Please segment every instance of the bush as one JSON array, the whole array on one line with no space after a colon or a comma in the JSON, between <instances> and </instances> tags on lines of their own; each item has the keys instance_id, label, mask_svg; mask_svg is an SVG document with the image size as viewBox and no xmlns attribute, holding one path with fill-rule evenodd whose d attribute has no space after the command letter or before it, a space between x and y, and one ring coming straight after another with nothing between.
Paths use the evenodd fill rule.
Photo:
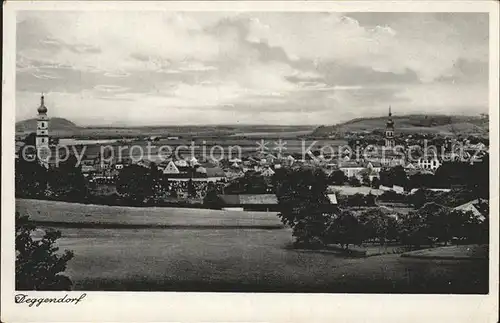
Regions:
<instances>
[{"instance_id":1,"label":"bush","mask_svg":"<svg viewBox=\"0 0 500 323\"><path fill-rule=\"evenodd\" d=\"M15 270L16 290L70 290L72 286L71 280L67 276L60 274L66 270L67 262L74 257L72 251L66 251L61 255L57 254L58 248L54 246L55 242L62 234L58 231L47 231L40 240L33 240L32 233L37 229L34 225L30 223L27 216L22 216L16 211L16 221L15 225L16 231L15 243L16 253Z\"/></svg>"}]
</instances>

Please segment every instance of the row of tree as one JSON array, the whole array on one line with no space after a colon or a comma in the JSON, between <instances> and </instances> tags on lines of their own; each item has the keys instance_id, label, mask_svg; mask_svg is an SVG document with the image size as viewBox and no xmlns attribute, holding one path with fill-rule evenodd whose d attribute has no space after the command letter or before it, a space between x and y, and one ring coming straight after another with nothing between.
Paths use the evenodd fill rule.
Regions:
<instances>
[{"instance_id":1,"label":"row of tree","mask_svg":"<svg viewBox=\"0 0 500 323\"><path fill-rule=\"evenodd\" d=\"M277 194L280 211L279 216L283 223L291 227L297 244L310 246L337 243L345 247L351 244L359 244L376 241L382 244L391 241L411 246L432 245L436 243L447 243L454 239L471 243L486 243L488 238L488 226L487 221L481 221L470 212L466 213L433 203L427 203L417 210L405 216L388 215L381 208L370 208L362 212L355 212L349 208L345 208L342 202L338 208L324 208L328 203L326 189L328 180L322 171L315 170L283 171L278 179ZM360 199L359 203L366 207L366 201Z\"/></svg>"},{"instance_id":2,"label":"row of tree","mask_svg":"<svg viewBox=\"0 0 500 323\"><path fill-rule=\"evenodd\" d=\"M380 184L391 187L394 185L400 186L408 190L414 188L449 188L459 186L467 188L476 191L478 196L485 198L489 197L489 185L483 185L489 182L489 155L484 155L480 162L471 163L467 162L461 162L455 161L445 162L438 168L434 174L424 173L418 173L409 177L402 166L398 166L382 170L379 175L380 179Z\"/></svg>"},{"instance_id":3,"label":"row of tree","mask_svg":"<svg viewBox=\"0 0 500 323\"><path fill-rule=\"evenodd\" d=\"M89 192L85 179L79 167L75 167L77 161L74 156L61 163L58 168L46 168L37 160L32 161L21 158L16 160L15 169L15 191L16 197L29 198L51 198L74 202L83 202L87 200Z\"/></svg>"}]
</instances>

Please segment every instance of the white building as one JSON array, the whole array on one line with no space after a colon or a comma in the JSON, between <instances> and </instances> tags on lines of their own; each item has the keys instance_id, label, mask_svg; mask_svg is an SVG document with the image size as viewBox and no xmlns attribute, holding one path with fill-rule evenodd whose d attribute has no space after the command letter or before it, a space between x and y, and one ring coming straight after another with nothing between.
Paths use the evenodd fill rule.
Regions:
<instances>
[{"instance_id":1,"label":"white building","mask_svg":"<svg viewBox=\"0 0 500 323\"><path fill-rule=\"evenodd\" d=\"M419 158L418 163L418 167L422 169L430 170L434 171L438 168L439 168L441 164L437 157L435 156L433 157L425 157Z\"/></svg>"}]
</instances>

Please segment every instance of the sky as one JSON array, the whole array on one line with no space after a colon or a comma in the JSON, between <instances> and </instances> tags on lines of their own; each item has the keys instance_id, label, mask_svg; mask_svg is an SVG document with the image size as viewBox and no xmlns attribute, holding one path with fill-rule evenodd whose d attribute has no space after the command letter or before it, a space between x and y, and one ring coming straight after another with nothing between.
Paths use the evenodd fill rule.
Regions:
<instances>
[{"instance_id":1,"label":"sky","mask_svg":"<svg viewBox=\"0 0 500 323\"><path fill-rule=\"evenodd\" d=\"M135 126L152 125L239 124L272 124L301 125L334 124L355 118L386 115L390 105L394 115L417 113L475 115L488 112L488 15L480 13L334 13L218 12L116 11L110 12L21 11L17 16L16 49L16 120L34 118L43 91L50 117L64 117L80 125Z\"/></svg>"}]
</instances>

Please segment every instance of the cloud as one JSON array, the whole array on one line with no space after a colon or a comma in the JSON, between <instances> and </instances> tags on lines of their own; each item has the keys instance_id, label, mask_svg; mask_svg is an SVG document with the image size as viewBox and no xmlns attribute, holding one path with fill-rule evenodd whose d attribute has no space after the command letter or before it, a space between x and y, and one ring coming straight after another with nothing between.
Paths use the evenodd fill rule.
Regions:
<instances>
[{"instance_id":1,"label":"cloud","mask_svg":"<svg viewBox=\"0 0 500 323\"><path fill-rule=\"evenodd\" d=\"M259 19L254 19L252 24L250 40L254 42L266 42L273 46L283 47L290 57L304 58L319 62L332 61L342 64L369 67L376 71L382 72L405 73L407 69L414 70L422 81L429 82L435 79L456 62L460 57L469 56L479 59L487 60L487 49L484 45L479 48L473 49L466 47L459 35L455 32L454 28L429 14L411 14L403 21L399 21L393 27L387 26L381 26L369 27L360 25L358 21L344 14L332 13L320 15L296 13L288 13L281 15L266 15Z\"/></svg>"},{"instance_id":2,"label":"cloud","mask_svg":"<svg viewBox=\"0 0 500 323\"><path fill-rule=\"evenodd\" d=\"M18 118L33 117L40 92L46 92L53 101L52 115L66 117L77 122L122 123L231 123L235 121L250 123L335 123L354 116L385 114L388 105L399 106L402 111L426 112L464 110L474 113L487 108L488 23L484 24L484 15L422 14L279 13L211 12L67 12L19 12L17 38L16 84L19 95Z\"/></svg>"}]
</instances>

